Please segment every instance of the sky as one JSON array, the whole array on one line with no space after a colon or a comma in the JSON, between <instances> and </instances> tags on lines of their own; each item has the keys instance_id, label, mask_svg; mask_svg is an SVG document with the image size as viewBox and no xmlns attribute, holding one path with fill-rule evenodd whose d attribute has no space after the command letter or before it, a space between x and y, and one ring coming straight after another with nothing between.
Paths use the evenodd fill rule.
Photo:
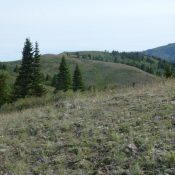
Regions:
<instances>
[{"instance_id":1,"label":"sky","mask_svg":"<svg viewBox=\"0 0 175 175\"><path fill-rule=\"evenodd\" d=\"M97 50L102 51L106 50L110 51L114 50L123 51L140 51L171 43L175 43L175 0L29 0L0 0L0 61L8 61L21 59L21 52L24 44L25 38L30 38L32 42L38 41L40 46L41 54L51 53L56 54L67 51Z\"/></svg>"}]
</instances>

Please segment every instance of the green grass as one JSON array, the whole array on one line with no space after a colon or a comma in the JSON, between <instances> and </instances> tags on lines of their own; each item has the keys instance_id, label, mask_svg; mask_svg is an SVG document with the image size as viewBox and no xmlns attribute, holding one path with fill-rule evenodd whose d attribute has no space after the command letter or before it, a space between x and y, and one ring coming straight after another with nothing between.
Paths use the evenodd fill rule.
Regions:
<instances>
[{"instance_id":1,"label":"green grass","mask_svg":"<svg viewBox=\"0 0 175 175\"><path fill-rule=\"evenodd\" d=\"M87 174L92 175L112 174L121 175L127 174L138 175L173 175L175 171L175 80L160 83L132 88L127 88L108 90L100 92L92 92L78 93L74 94L70 92L67 94L61 93L47 103L37 107L29 105L36 102L28 99L28 109L19 111L13 109L10 113L10 108L7 113L5 111L0 114L0 174L17 174L21 175L26 174L40 174L53 175L57 174L62 175L66 174L77 175ZM43 98L38 100L44 103Z\"/></svg>"},{"instance_id":2,"label":"green grass","mask_svg":"<svg viewBox=\"0 0 175 175\"><path fill-rule=\"evenodd\" d=\"M83 60L75 58L70 56L66 59L68 64L69 64L72 74L73 73L76 63L78 63L81 70L85 84L86 87L91 86L102 87L102 88L106 86L130 86L134 83L139 84L143 84L150 83L156 80L156 77L141 70L134 67L121 64L106 62L87 60ZM51 76L58 73L58 69L60 61L61 61L61 55L46 55L41 57L42 72L46 75L47 73ZM20 64L20 62L8 62L10 63L5 63L8 65L10 73L13 77L17 75L11 71L15 68L15 66ZM94 52L94 54L100 54L95 52Z\"/></svg>"}]
</instances>

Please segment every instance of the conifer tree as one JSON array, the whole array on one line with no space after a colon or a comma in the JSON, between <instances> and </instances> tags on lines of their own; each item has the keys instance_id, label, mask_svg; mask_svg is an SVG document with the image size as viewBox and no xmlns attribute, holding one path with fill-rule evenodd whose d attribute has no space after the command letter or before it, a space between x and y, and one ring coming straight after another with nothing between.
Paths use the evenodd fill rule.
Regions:
<instances>
[{"instance_id":1,"label":"conifer tree","mask_svg":"<svg viewBox=\"0 0 175 175\"><path fill-rule=\"evenodd\" d=\"M57 74L55 74L52 79L51 86L56 87L57 83Z\"/></svg>"},{"instance_id":2,"label":"conifer tree","mask_svg":"<svg viewBox=\"0 0 175 175\"><path fill-rule=\"evenodd\" d=\"M30 96L41 96L46 92L42 84L42 75L40 71L40 57L38 43L35 44L35 48L33 53L33 49L32 44L29 39L26 39L23 50L22 55L23 55L22 59L22 63L20 68L19 70L19 74L14 85L14 99L22 98Z\"/></svg>"},{"instance_id":3,"label":"conifer tree","mask_svg":"<svg viewBox=\"0 0 175 175\"><path fill-rule=\"evenodd\" d=\"M65 57L63 55L63 57L60 64L59 69L59 74L57 76L56 87L56 91L62 90L65 91L69 91L67 90L71 89L72 84L71 80L71 76L70 73L69 68L66 63Z\"/></svg>"},{"instance_id":4,"label":"conifer tree","mask_svg":"<svg viewBox=\"0 0 175 175\"><path fill-rule=\"evenodd\" d=\"M16 65L13 71L16 73L20 72L19 71L18 65Z\"/></svg>"},{"instance_id":5,"label":"conifer tree","mask_svg":"<svg viewBox=\"0 0 175 175\"><path fill-rule=\"evenodd\" d=\"M7 78L6 74L2 72L1 74L0 72L0 107L5 103L7 102L9 95L9 89L7 83Z\"/></svg>"},{"instance_id":6,"label":"conifer tree","mask_svg":"<svg viewBox=\"0 0 175 175\"><path fill-rule=\"evenodd\" d=\"M174 74L173 69L171 65L167 65L165 72L165 77L168 78L172 78L173 76L173 72Z\"/></svg>"},{"instance_id":7,"label":"conifer tree","mask_svg":"<svg viewBox=\"0 0 175 175\"><path fill-rule=\"evenodd\" d=\"M84 89L84 85L83 84L81 72L77 63L74 73L73 78L73 89L74 91L81 90L83 91Z\"/></svg>"},{"instance_id":8,"label":"conifer tree","mask_svg":"<svg viewBox=\"0 0 175 175\"><path fill-rule=\"evenodd\" d=\"M32 91L31 95L40 97L41 96L45 94L46 92L46 91L42 84L42 78L40 62L40 53L38 44L37 42L35 43L34 56L32 68L33 69L32 74L32 87L31 91Z\"/></svg>"},{"instance_id":9,"label":"conifer tree","mask_svg":"<svg viewBox=\"0 0 175 175\"><path fill-rule=\"evenodd\" d=\"M7 70L7 67L4 63L2 67L3 70Z\"/></svg>"},{"instance_id":10,"label":"conifer tree","mask_svg":"<svg viewBox=\"0 0 175 175\"><path fill-rule=\"evenodd\" d=\"M51 81L52 78L51 77L48 73L45 77L45 81Z\"/></svg>"},{"instance_id":11,"label":"conifer tree","mask_svg":"<svg viewBox=\"0 0 175 175\"><path fill-rule=\"evenodd\" d=\"M19 70L19 74L14 85L14 97L15 99L19 98L23 98L32 94L31 93L30 91L32 86L32 75L33 67L32 69L33 63L33 51L32 44L28 38L27 38L25 42L22 54L22 61L21 66Z\"/></svg>"}]
</instances>

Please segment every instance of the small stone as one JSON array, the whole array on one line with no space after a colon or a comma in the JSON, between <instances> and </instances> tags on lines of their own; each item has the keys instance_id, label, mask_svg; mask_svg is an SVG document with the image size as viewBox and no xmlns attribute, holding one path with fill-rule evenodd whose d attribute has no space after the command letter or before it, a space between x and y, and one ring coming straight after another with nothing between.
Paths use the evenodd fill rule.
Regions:
<instances>
[{"instance_id":1,"label":"small stone","mask_svg":"<svg viewBox=\"0 0 175 175\"><path fill-rule=\"evenodd\" d=\"M157 115L155 117L154 115L154 120L161 120L161 116Z\"/></svg>"},{"instance_id":2,"label":"small stone","mask_svg":"<svg viewBox=\"0 0 175 175\"><path fill-rule=\"evenodd\" d=\"M170 102L172 103L170 104L175 104L175 100Z\"/></svg>"},{"instance_id":3,"label":"small stone","mask_svg":"<svg viewBox=\"0 0 175 175\"><path fill-rule=\"evenodd\" d=\"M1 144L0 145L0 153L4 153L8 151L9 147L5 145Z\"/></svg>"},{"instance_id":4,"label":"small stone","mask_svg":"<svg viewBox=\"0 0 175 175\"><path fill-rule=\"evenodd\" d=\"M7 149L0 149L0 152L3 153L7 151Z\"/></svg>"},{"instance_id":5,"label":"small stone","mask_svg":"<svg viewBox=\"0 0 175 175\"><path fill-rule=\"evenodd\" d=\"M126 147L133 152L136 152L137 150L137 146L136 148L135 144L130 144Z\"/></svg>"},{"instance_id":6,"label":"small stone","mask_svg":"<svg viewBox=\"0 0 175 175\"><path fill-rule=\"evenodd\" d=\"M76 108L76 105L68 102L58 102L56 105L56 107L61 108L74 109Z\"/></svg>"}]
</instances>

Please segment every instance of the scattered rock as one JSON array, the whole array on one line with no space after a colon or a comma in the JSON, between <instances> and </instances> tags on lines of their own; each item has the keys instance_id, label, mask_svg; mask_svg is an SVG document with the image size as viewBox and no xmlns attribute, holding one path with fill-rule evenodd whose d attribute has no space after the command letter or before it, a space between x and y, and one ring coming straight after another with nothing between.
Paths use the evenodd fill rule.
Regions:
<instances>
[{"instance_id":1,"label":"scattered rock","mask_svg":"<svg viewBox=\"0 0 175 175\"><path fill-rule=\"evenodd\" d=\"M161 116L157 115L155 117L154 115L154 120L161 120Z\"/></svg>"},{"instance_id":2,"label":"scattered rock","mask_svg":"<svg viewBox=\"0 0 175 175\"><path fill-rule=\"evenodd\" d=\"M135 144L131 143L133 144L129 144L127 147L128 149L134 153L137 152L137 148Z\"/></svg>"},{"instance_id":3,"label":"scattered rock","mask_svg":"<svg viewBox=\"0 0 175 175\"><path fill-rule=\"evenodd\" d=\"M73 109L77 108L76 107L76 105L68 102L58 102L55 106L59 108Z\"/></svg>"},{"instance_id":4,"label":"scattered rock","mask_svg":"<svg viewBox=\"0 0 175 175\"><path fill-rule=\"evenodd\" d=\"M171 140L169 143L173 145L175 145L175 140Z\"/></svg>"},{"instance_id":5,"label":"scattered rock","mask_svg":"<svg viewBox=\"0 0 175 175\"><path fill-rule=\"evenodd\" d=\"M165 175L174 175L175 169L175 168L173 168L165 170Z\"/></svg>"},{"instance_id":6,"label":"scattered rock","mask_svg":"<svg viewBox=\"0 0 175 175\"><path fill-rule=\"evenodd\" d=\"M164 99L161 101L163 104L167 104L168 102L168 100L166 99Z\"/></svg>"},{"instance_id":7,"label":"scattered rock","mask_svg":"<svg viewBox=\"0 0 175 175\"><path fill-rule=\"evenodd\" d=\"M8 151L9 149L9 147L5 145L1 144L0 145L0 153L4 153Z\"/></svg>"},{"instance_id":8,"label":"scattered rock","mask_svg":"<svg viewBox=\"0 0 175 175\"><path fill-rule=\"evenodd\" d=\"M170 104L175 104L175 100L170 102L172 103Z\"/></svg>"},{"instance_id":9,"label":"scattered rock","mask_svg":"<svg viewBox=\"0 0 175 175\"><path fill-rule=\"evenodd\" d=\"M129 171L127 170L121 173L123 174L120 175L131 175Z\"/></svg>"}]
</instances>

